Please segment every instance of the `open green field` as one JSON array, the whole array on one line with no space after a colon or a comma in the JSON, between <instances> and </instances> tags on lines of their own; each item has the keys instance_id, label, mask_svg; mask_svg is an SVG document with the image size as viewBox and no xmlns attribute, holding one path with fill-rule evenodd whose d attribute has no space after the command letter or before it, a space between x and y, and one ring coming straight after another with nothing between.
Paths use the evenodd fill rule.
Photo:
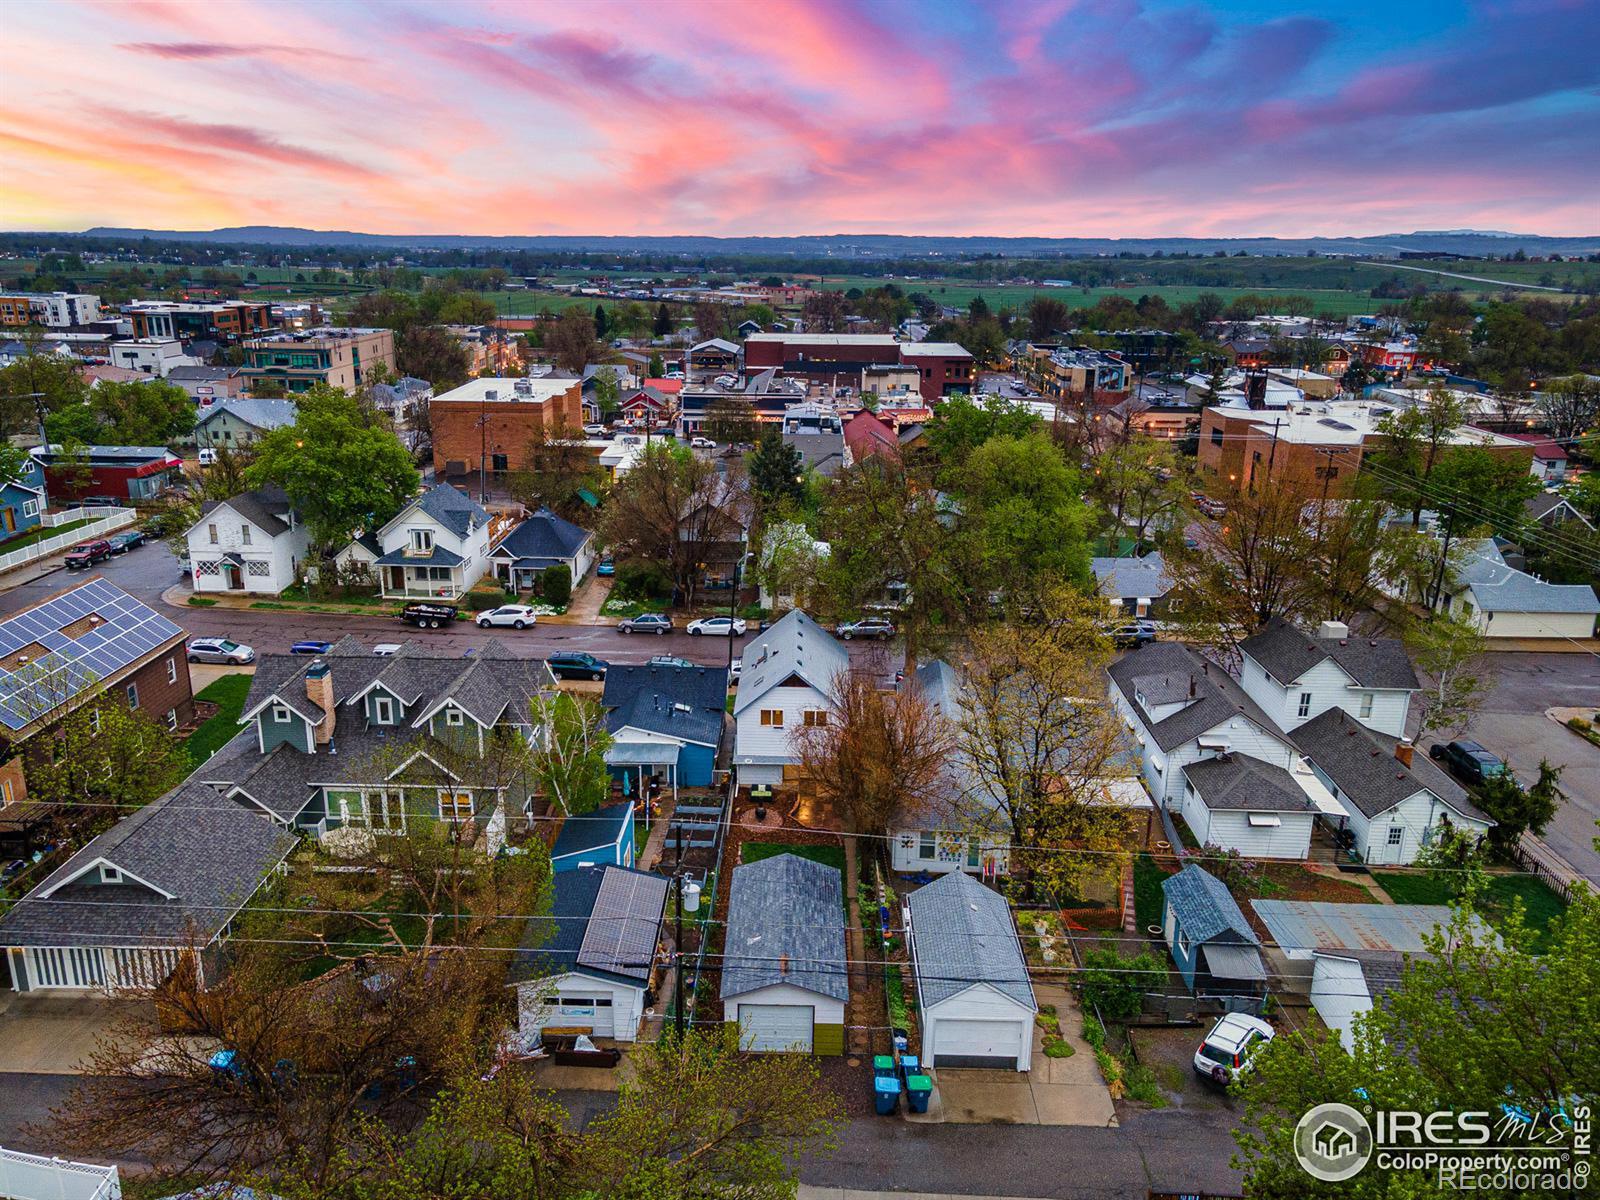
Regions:
<instances>
[{"instance_id":1,"label":"open green field","mask_svg":"<svg viewBox=\"0 0 1600 1200\"><path fill-rule=\"evenodd\" d=\"M1213 292L1226 302L1244 294L1264 297L1293 295L1309 297L1318 312L1338 317L1374 312L1383 301L1374 300L1364 292L1262 287L1240 288L1181 285L1132 285L1112 287L1073 288L995 285L975 285L969 281L895 280L906 291L924 293L937 302L965 308L980 294L991 309L1010 307L1021 310L1035 294L1057 299L1075 309L1093 306L1106 296L1119 296L1136 303L1141 296L1160 296L1172 307L1195 300L1204 292ZM882 281L849 280L837 282L831 277L821 286L838 290L881 285Z\"/></svg>"}]
</instances>

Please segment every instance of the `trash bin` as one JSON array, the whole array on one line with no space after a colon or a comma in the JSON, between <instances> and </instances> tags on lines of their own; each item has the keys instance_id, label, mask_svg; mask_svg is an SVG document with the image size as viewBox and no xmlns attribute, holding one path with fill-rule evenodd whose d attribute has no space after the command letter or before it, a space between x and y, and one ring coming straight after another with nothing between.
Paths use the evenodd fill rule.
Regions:
<instances>
[{"instance_id":1,"label":"trash bin","mask_svg":"<svg viewBox=\"0 0 1600 1200\"><path fill-rule=\"evenodd\" d=\"M914 1113L924 1113L928 1111L932 1088L932 1080L928 1075L918 1073L909 1075L907 1079L907 1098L909 1110Z\"/></svg>"},{"instance_id":2,"label":"trash bin","mask_svg":"<svg viewBox=\"0 0 1600 1200\"><path fill-rule=\"evenodd\" d=\"M918 1056L902 1054L899 1061L900 1074L909 1081L910 1077L921 1073Z\"/></svg>"},{"instance_id":3,"label":"trash bin","mask_svg":"<svg viewBox=\"0 0 1600 1200\"><path fill-rule=\"evenodd\" d=\"M902 1028L896 1027L892 1029L892 1033L894 1048L897 1052L903 1053L909 1047L909 1035L908 1031Z\"/></svg>"},{"instance_id":4,"label":"trash bin","mask_svg":"<svg viewBox=\"0 0 1600 1200\"><path fill-rule=\"evenodd\" d=\"M879 1076L875 1078L874 1089L876 1111L878 1115L894 1115L898 1107L901 1082L892 1076Z\"/></svg>"},{"instance_id":5,"label":"trash bin","mask_svg":"<svg viewBox=\"0 0 1600 1200\"><path fill-rule=\"evenodd\" d=\"M894 1058L890 1055L878 1055L874 1057L873 1063L875 1078L888 1077L892 1078L896 1076L896 1068Z\"/></svg>"}]
</instances>

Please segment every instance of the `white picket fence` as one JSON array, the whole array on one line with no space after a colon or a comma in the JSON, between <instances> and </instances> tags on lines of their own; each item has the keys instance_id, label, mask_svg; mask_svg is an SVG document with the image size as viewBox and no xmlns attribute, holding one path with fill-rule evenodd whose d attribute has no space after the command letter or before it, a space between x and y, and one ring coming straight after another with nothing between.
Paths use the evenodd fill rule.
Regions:
<instances>
[{"instance_id":1,"label":"white picket fence","mask_svg":"<svg viewBox=\"0 0 1600 1200\"><path fill-rule=\"evenodd\" d=\"M117 1167L82 1163L0 1148L0 1196L26 1200L120 1200L122 1193Z\"/></svg>"},{"instance_id":2,"label":"white picket fence","mask_svg":"<svg viewBox=\"0 0 1600 1200\"><path fill-rule=\"evenodd\" d=\"M106 535L137 523L138 515L134 509L110 506L97 506L46 513L43 518L44 524L50 527L91 516L95 518L88 524L0 555L0 574L33 561L63 552L79 542Z\"/></svg>"}]
</instances>

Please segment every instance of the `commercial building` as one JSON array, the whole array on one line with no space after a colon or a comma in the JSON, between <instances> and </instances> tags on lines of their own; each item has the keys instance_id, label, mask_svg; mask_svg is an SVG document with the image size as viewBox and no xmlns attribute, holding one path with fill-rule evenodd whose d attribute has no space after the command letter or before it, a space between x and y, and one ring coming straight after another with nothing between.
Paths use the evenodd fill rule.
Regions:
<instances>
[{"instance_id":1,"label":"commercial building","mask_svg":"<svg viewBox=\"0 0 1600 1200\"><path fill-rule=\"evenodd\" d=\"M0 324L17 326L36 323L53 328L66 328L86 325L100 319L102 310L99 295L59 291L50 293L12 292L0 298Z\"/></svg>"},{"instance_id":2,"label":"commercial building","mask_svg":"<svg viewBox=\"0 0 1600 1200\"><path fill-rule=\"evenodd\" d=\"M397 373L393 332L386 329L326 326L297 333L283 332L244 342L246 361L239 373L253 384L263 380L278 380L291 392L303 392L320 383L354 393L374 367L382 365L392 374Z\"/></svg>"},{"instance_id":3,"label":"commercial building","mask_svg":"<svg viewBox=\"0 0 1600 1200\"><path fill-rule=\"evenodd\" d=\"M177 482L181 476L182 460L163 447L88 446L69 456L59 444L53 444L29 451L45 470L47 490L52 503L103 498L113 502L150 500Z\"/></svg>"},{"instance_id":4,"label":"commercial building","mask_svg":"<svg viewBox=\"0 0 1600 1200\"><path fill-rule=\"evenodd\" d=\"M231 342L269 332L274 329L271 304L243 301L227 301L212 303L171 302L143 300L124 305L122 311L131 319L135 338L154 338L205 339Z\"/></svg>"},{"instance_id":5,"label":"commercial building","mask_svg":"<svg viewBox=\"0 0 1600 1200\"><path fill-rule=\"evenodd\" d=\"M183 343L175 338L147 337L110 343L110 357L112 365L155 377L165 378L173 368L203 366L201 360L185 353Z\"/></svg>"},{"instance_id":6,"label":"commercial building","mask_svg":"<svg viewBox=\"0 0 1600 1200\"><path fill-rule=\"evenodd\" d=\"M520 377L479 378L433 398L429 408L433 437L435 471L443 478L458 480L477 479L482 471L496 479L527 464L526 451L531 440L542 431L579 430L582 424L581 379L535 379Z\"/></svg>"},{"instance_id":7,"label":"commercial building","mask_svg":"<svg viewBox=\"0 0 1600 1200\"><path fill-rule=\"evenodd\" d=\"M975 385L974 361L970 353L955 343L902 342L886 334L808 333L754 333L744 341L744 373L748 377L768 369L779 369L786 375L830 386L856 386L865 371L884 366L904 366L916 369L923 399L931 404L954 392L971 390Z\"/></svg>"}]
</instances>

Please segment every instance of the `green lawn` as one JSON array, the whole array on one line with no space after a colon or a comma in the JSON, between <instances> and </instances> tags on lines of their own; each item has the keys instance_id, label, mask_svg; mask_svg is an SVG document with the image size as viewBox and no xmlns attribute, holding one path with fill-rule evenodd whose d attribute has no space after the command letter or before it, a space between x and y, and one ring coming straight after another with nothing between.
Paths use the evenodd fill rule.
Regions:
<instances>
[{"instance_id":1,"label":"green lawn","mask_svg":"<svg viewBox=\"0 0 1600 1200\"><path fill-rule=\"evenodd\" d=\"M1141 853L1135 860L1133 869L1136 921L1140 929L1161 924L1163 904L1162 882L1167 876L1148 853Z\"/></svg>"},{"instance_id":2,"label":"green lawn","mask_svg":"<svg viewBox=\"0 0 1600 1200\"><path fill-rule=\"evenodd\" d=\"M0 543L0 553L8 552L26 547L33 544L74 530L89 524L99 518L82 518L51 527L40 526Z\"/></svg>"},{"instance_id":3,"label":"green lawn","mask_svg":"<svg viewBox=\"0 0 1600 1200\"><path fill-rule=\"evenodd\" d=\"M218 678L197 694L197 699L216 703L219 707L217 713L200 725L187 740L187 747L192 765L198 767L240 731L238 723L251 682L251 675L231 674Z\"/></svg>"},{"instance_id":4,"label":"green lawn","mask_svg":"<svg viewBox=\"0 0 1600 1200\"><path fill-rule=\"evenodd\" d=\"M845 867L845 855L841 846L827 844L813 845L758 842L746 841L741 848L742 862L749 863L786 853L821 863L836 868L843 874Z\"/></svg>"},{"instance_id":5,"label":"green lawn","mask_svg":"<svg viewBox=\"0 0 1600 1200\"><path fill-rule=\"evenodd\" d=\"M1538 878L1530 875L1492 875L1484 901L1486 918L1492 926L1500 928L1514 898L1523 901L1525 922L1535 933L1535 950L1543 950L1548 943L1551 924L1566 911L1567 903ZM1427 874L1386 871L1373 871L1372 876L1397 903L1414 904L1450 904L1451 898L1447 887Z\"/></svg>"}]
</instances>

